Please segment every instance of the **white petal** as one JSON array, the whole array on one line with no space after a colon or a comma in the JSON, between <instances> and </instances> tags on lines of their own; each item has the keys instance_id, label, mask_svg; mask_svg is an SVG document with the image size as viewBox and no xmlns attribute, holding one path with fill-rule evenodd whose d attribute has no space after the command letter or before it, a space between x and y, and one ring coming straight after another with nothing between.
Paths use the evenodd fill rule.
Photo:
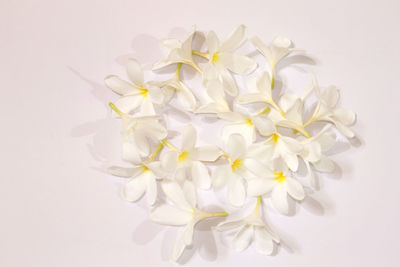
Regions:
<instances>
[{"instance_id":1,"label":"white petal","mask_svg":"<svg viewBox=\"0 0 400 267\"><path fill-rule=\"evenodd\" d=\"M231 178L227 185L227 196L228 202L232 205L237 207L241 207L244 203L244 201L246 197L246 193L244 184L243 179L239 177L236 177L232 179Z\"/></svg>"},{"instance_id":2,"label":"white petal","mask_svg":"<svg viewBox=\"0 0 400 267\"><path fill-rule=\"evenodd\" d=\"M140 108L140 114L143 116L154 115L156 114L154 108L153 104L149 98L142 98L142 102Z\"/></svg>"},{"instance_id":3,"label":"white petal","mask_svg":"<svg viewBox=\"0 0 400 267\"><path fill-rule=\"evenodd\" d=\"M222 43L220 47L220 51L232 51L236 49L245 41L246 37L246 26L244 25L240 25L234 30L226 40Z\"/></svg>"},{"instance_id":4,"label":"white petal","mask_svg":"<svg viewBox=\"0 0 400 267\"><path fill-rule=\"evenodd\" d=\"M247 123L233 123L235 124L231 124L223 126L221 136L222 140L226 143L227 143L231 135L239 135L243 136L244 139L246 144L249 145L253 143L255 141L256 137L256 133L254 125L252 126Z\"/></svg>"},{"instance_id":5,"label":"white petal","mask_svg":"<svg viewBox=\"0 0 400 267\"><path fill-rule=\"evenodd\" d=\"M322 156L320 160L312 163L315 169L321 172L333 172L335 168L335 165L332 160L325 156Z\"/></svg>"},{"instance_id":6,"label":"white petal","mask_svg":"<svg viewBox=\"0 0 400 267\"><path fill-rule=\"evenodd\" d=\"M211 146L204 146L195 148L193 152L193 158L200 161L213 162L217 160L222 154L223 153L221 149L219 147L209 145Z\"/></svg>"},{"instance_id":7,"label":"white petal","mask_svg":"<svg viewBox=\"0 0 400 267\"><path fill-rule=\"evenodd\" d=\"M292 93L286 93L281 96L279 100L279 105L285 113L286 112L295 104L295 103L298 98L297 95L296 95Z\"/></svg>"},{"instance_id":8,"label":"white petal","mask_svg":"<svg viewBox=\"0 0 400 267\"><path fill-rule=\"evenodd\" d=\"M265 177L266 175L270 175L270 172L268 168L257 159L253 158L247 158L243 160L243 163L247 170L248 170L254 174L259 177Z\"/></svg>"},{"instance_id":9,"label":"white petal","mask_svg":"<svg viewBox=\"0 0 400 267\"><path fill-rule=\"evenodd\" d=\"M123 96L118 99L114 102L114 104L118 109L124 113L129 113L133 111L139 106L143 99L143 97L139 95L135 94L129 95L130 94Z\"/></svg>"},{"instance_id":10,"label":"white petal","mask_svg":"<svg viewBox=\"0 0 400 267\"><path fill-rule=\"evenodd\" d=\"M241 122L245 120L247 118L244 115L238 112L221 112L217 114L219 118L227 121L234 122Z\"/></svg>"},{"instance_id":11,"label":"white petal","mask_svg":"<svg viewBox=\"0 0 400 267\"><path fill-rule=\"evenodd\" d=\"M206 41L208 49L208 51L211 57L212 57L213 54L218 51L219 45L219 40L214 31L209 31L206 37Z\"/></svg>"},{"instance_id":12,"label":"white petal","mask_svg":"<svg viewBox=\"0 0 400 267\"><path fill-rule=\"evenodd\" d=\"M251 241L253 236L254 230L253 226L249 225L246 225L236 234L233 240L233 247L236 251L240 252L246 249L249 245Z\"/></svg>"},{"instance_id":13,"label":"white petal","mask_svg":"<svg viewBox=\"0 0 400 267\"><path fill-rule=\"evenodd\" d=\"M269 255L273 252L274 245L273 242L272 237L269 233L264 227L260 226L255 226L254 229L254 241L255 247L258 252L262 254Z\"/></svg>"},{"instance_id":14,"label":"white petal","mask_svg":"<svg viewBox=\"0 0 400 267\"><path fill-rule=\"evenodd\" d=\"M141 67L137 60L133 59L128 59L126 66L127 73L130 79L135 85L139 86L139 87L143 85L144 81L144 75Z\"/></svg>"},{"instance_id":15,"label":"white petal","mask_svg":"<svg viewBox=\"0 0 400 267\"><path fill-rule=\"evenodd\" d=\"M123 190L123 195L126 200L134 202L141 198L143 195L146 189L146 178L147 174L143 173L137 177L130 180L125 186Z\"/></svg>"},{"instance_id":16,"label":"white petal","mask_svg":"<svg viewBox=\"0 0 400 267\"><path fill-rule=\"evenodd\" d=\"M334 118L340 122L345 125L349 125L353 124L356 118L356 116L354 112L348 109L344 108L338 108L333 111L333 114Z\"/></svg>"},{"instance_id":17,"label":"white petal","mask_svg":"<svg viewBox=\"0 0 400 267\"><path fill-rule=\"evenodd\" d=\"M271 120L264 116L258 116L252 118L252 121L254 124L259 133L264 136L270 136L274 131L275 130L275 126Z\"/></svg>"},{"instance_id":18,"label":"white petal","mask_svg":"<svg viewBox=\"0 0 400 267\"><path fill-rule=\"evenodd\" d=\"M254 178L256 179L252 179L248 180L248 182L247 191L250 196L258 196L270 193L277 183L271 179L263 178Z\"/></svg>"},{"instance_id":19,"label":"white petal","mask_svg":"<svg viewBox=\"0 0 400 267\"><path fill-rule=\"evenodd\" d=\"M237 96L238 92L238 90L236 82L231 73L225 68L221 66L218 66L218 72L223 82L223 85L226 93L231 96Z\"/></svg>"},{"instance_id":20,"label":"white petal","mask_svg":"<svg viewBox=\"0 0 400 267\"><path fill-rule=\"evenodd\" d=\"M124 177L135 177L139 175L139 174L143 172L143 168L141 166L129 168L116 166L112 166L108 168L108 172L113 175L115 176Z\"/></svg>"},{"instance_id":21,"label":"white petal","mask_svg":"<svg viewBox=\"0 0 400 267\"><path fill-rule=\"evenodd\" d=\"M333 86L330 86L322 93L321 98L324 102L329 108L333 108L337 103L339 98L339 92L337 88Z\"/></svg>"},{"instance_id":22,"label":"white petal","mask_svg":"<svg viewBox=\"0 0 400 267\"><path fill-rule=\"evenodd\" d=\"M292 152L297 154L301 152L303 148L302 144L296 140L296 139L285 136L280 136L280 138L284 143L287 149Z\"/></svg>"},{"instance_id":23,"label":"white petal","mask_svg":"<svg viewBox=\"0 0 400 267\"><path fill-rule=\"evenodd\" d=\"M209 189L211 185L211 179L207 168L204 164L199 161L193 161L192 164L191 172L193 181L196 185L199 188L205 190Z\"/></svg>"},{"instance_id":24,"label":"white petal","mask_svg":"<svg viewBox=\"0 0 400 267\"><path fill-rule=\"evenodd\" d=\"M146 180L147 185L146 186L146 193L147 201L149 205L153 205L155 203L157 196L157 185L156 180L154 174L152 174L148 176Z\"/></svg>"},{"instance_id":25,"label":"white petal","mask_svg":"<svg viewBox=\"0 0 400 267\"><path fill-rule=\"evenodd\" d=\"M229 156L230 156L232 160L235 160L245 155L247 148L246 142L243 136L239 134L231 134L229 138L227 144L227 152Z\"/></svg>"},{"instance_id":26,"label":"white petal","mask_svg":"<svg viewBox=\"0 0 400 267\"><path fill-rule=\"evenodd\" d=\"M164 182L161 184L164 192L168 198L170 200L177 206L182 209L184 209L190 212L192 212L193 208L186 199L186 198L182 189L179 185L178 183L170 181L166 182Z\"/></svg>"},{"instance_id":27,"label":"white petal","mask_svg":"<svg viewBox=\"0 0 400 267\"><path fill-rule=\"evenodd\" d=\"M267 99L264 94L258 93L252 93L248 94L240 95L235 99L236 102L240 104L244 104L260 102L266 102L266 98Z\"/></svg>"},{"instance_id":28,"label":"white petal","mask_svg":"<svg viewBox=\"0 0 400 267\"><path fill-rule=\"evenodd\" d=\"M186 246L185 242L185 228L178 236L177 241L176 239L175 244L173 248L172 255L172 259L173 261L177 261L179 259L183 252Z\"/></svg>"},{"instance_id":29,"label":"white petal","mask_svg":"<svg viewBox=\"0 0 400 267\"><path fill-rule=\"evenodd\" d=\"M138 91L137 90L133 85L125 81L114 75L110 75L105 78L105 84L106 84L108 88L112 89L115 93L122 95L125 95L131 93Z\"/></svg>"},{"instance_id":30,"label":"white petal","mask_svg":"<svg viewBox=\"0 0 400 267\"><path fill-rule=\"evenodd\" d=\"M222 64L231 71L238 74L246 75L254 71L257 66L257 62L251 58L246 56L237 54L229 53L220 53L219 58L220 63Z\"/></svg>"},{"instance_id":31,"label":"white petal","mask_svg":"<svg viewBox=\"0 0 400 267\"><path fill-rule=\"evenodd\" d=\"M187 88L185 84L181 83L180 82L180 86L179 90L176 91L176 95L179 101L185 109L190 110L194 110L194 109L196 105L196 100L194 96L191 91Z\"/></svg>"},{"instance_id":32,"label":"white petal","mask_svg":"<svg viewBox=\"0 0 400 267\"><path fill-rule=\"evenodd\" d=\"M281 153L281 156L282 158L290 169L293 171L297 171L299 163L298 164L298 159L297 155L288 151L289 152L283 153Z\"/></svg>"},{"instance_id":33,"label":"white petal","mask_svg":"<svg viewBox=\"0 0 400 267\"><path fill-rule=\"evenodd\" d=\"M167 151L169 152L162 153L160 157L160 160L162 168L167 172L171 173L175 171L177 169L178 165L178 152L174 151Z\"/></svg>"},{"instance_id":34,"label":"white petal","mask_svg":"<svg viewBox=\"0 0 400 267\"><path fill-rule=\"evenodd\" d=\"M230 230L236 228L245 224L245 220L235 220L237 221L233 221L223 222L219 224L218 225L216 229L219 231L225 231Z\"/></svg>"},{"instance_id":35,"label":"white petal","mask_svg":"<svg viewBox=\"0 0 400 267\"><path fill-rule=\"evenodd\" d=\"M353 131L348 127L341 123L337 121L335 122L334 122L336 127L342 134L348 138L353 138L355 135Z\"/></svg>"},{"instance_id":36,"label":"white petal","mask_svg":"<svg viewBox=\"0 0 400 267\"><path fill-rule=\"evenodd\" d=\"M158 104L162 104L164 100L164 94L162 90L161 90L159 86L151 85L147 87L148 92L150 96L152 102Z\"/></svg>"},{"instance_id":37,"label":"white petal","mask_svg":"<svg viewBox=\"0 0 400 267\"><path fill-rule=\"evenodd\" d=\"M197 198L196 189L191 181L186 181L183 183L183 187L182 187L185 198L189 203L192 207L195 207L197 202Z\"/></svg>"},{"instance_id":38,"label":"white petal","mask_svg":"<svg viewBox=\"0 0 400 267\"><path fill-rule=\"evenodd\" d=\"M305 195L305 193L303 187L299 182L292 178L288 177L286 177L287 185L287 191L290 196L299 201L304 199Z\"/></svg>"},{"instance_id":39,"label":"white petal","mask_svg":"<svg viewBox=\"0 0 400 267\"><path fill-rule=\"evenodd\" d=\"M271 195L271 200L273 205L276 209L279 212L286 215L288 214L288 203L286 186L284 185L279 185L274 188Z\"/></svg>"},{"instance_id":40,"label":"white petal","mask_svg":"<svg viewBox=\"0 0 400 267\"><path fill-rule=\"evenodd\" d=\"M122 145L122 159L129 162L135 163L139 163L141 160L140 153L139 155L139 150L136 145L135 143L129 142L123 142Z\"/></svg>"},{"instance_id":41,"label":"white petal","mask_svg":"<svg viewBox=\"0 0 400 267\"><path fill-rule=\"evenodd\" d=\"M146 132L142 131L136 131L134 135L136 146L139 152L142 156L146 156L149 155L150 151L150 147L148 142Z\"/></svg>"},{"instance_id":42,"label":"white petal","mask_svg":"<svg viewBox=\"0 0 400 267\"><path fill-rule=\"evenodd\" d=\"M164 204L154 208L152 212L150 214L150 218L151 220L160 224L170 225L177 226L181 225L185 225L191 221L193 217L191 213L185 210L180 209L176 207Z\"/></svg>"},{"instance_id":43,"label":"white petal","mask_svg":"<svg viewBox=\"0 0 400 267\"><path fill-rule=\"evenodd\" d=\"M189 151L193 149L196 143L197 135L196 129L191 125L189 125L184 128L182 136L182 151Z\"/></svg>"},{"instance_id":44,"label":"white petal","mask_svg":"<svg viewBox=\"0 0 400 267\"><path fill-rule=\"evenodd\" d=\"M229 165L223 165L215 168L212 174L212 181L213 187L217 190L218 190L224 186L228 181L232 174L231 166Z\"/></svg>"}]
</instances>

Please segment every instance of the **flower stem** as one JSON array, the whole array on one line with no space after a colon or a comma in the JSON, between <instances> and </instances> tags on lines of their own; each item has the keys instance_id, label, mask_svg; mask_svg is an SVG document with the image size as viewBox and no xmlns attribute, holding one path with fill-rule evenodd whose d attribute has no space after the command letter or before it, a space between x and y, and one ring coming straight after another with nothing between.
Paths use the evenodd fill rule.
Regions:
<instances>
[{"instance_id":1,"label":"flower stem","mask_svg":"<svg viewBox=\"0 0 400 267\"><path fill-rule=\"evenodd\" d=\"M164 145L161 141L160 143L155 150L149 159L150 162L155 160L155 159L158 154L162 149Z\"/></svg>"},{"instance_id":2,"label":"flower stem","mask_svg":"<svg viewBox=\"0 0 400 267\"><path fill-rule=\"evenodd\" d=\"M175 74L175 77L178 81L180 77L180 71L182 64L183 63L178 63L177 66Z\"/></svg>"},{"instance_id":3,"label":"flower stem","mask_svg":"<svg viewBox=\"0 0 400 267\"><path fill-rule=\"evenodd\" d=\"M217 212L215 213L205 213L205 216L208 217L225 217L229 215L227 212Z\"/></svg>"},{"instance_id":4,"label":"flower stem","mask_svg":"<svg viewBox=\"0 0 400 267\"><path fill-rule=\"evenodd\" d=\"M196 50L192 50L192 54L195 55L199 56L208 60L210 59L210 57L209 53L204 53Z\"/></svg>"},{"instance_id":5,"label":"flower stem","mask_svg":"<svg viewBox=\"0 0 400 267\"><path fill-rule=\"evenodd\" d=\"M274 77L275 75L274 76L275 68L273 67L271 67L271 89L274 89L275 81Z\"/></svg>"},{"instance_id":6,"label":"flower stem","mask_svg":"<svg viewBox=\"0 0 400 267\"><path fill-rule=\"evenodd\" d=\"M177 151L179 151L179 149L177 148L165 139L162 139L161 142L172 150Z\"/></svg>"},{"instance_id":7,"label":"flower stem","mask_svg":"<svg viewBox=\"0 0 400 267\"><path fill-rule=\"evenodd\" d=\"M262 203L262 196L258 196L257 198L257 202L254 210L254 213L258 215L260 214L260 211Z\"/></svg>"},{"instance_id":8,"label":"flower stem","mask_svg":"<svg viewBox=\"0 0 400 267\"><path fill-rule=\"evenodd\" d=\"M114 110L120 117L123 117L127 115L121 111L111 102L109 102L109 105L113 111Z\"/></svg>"}]
</instances>

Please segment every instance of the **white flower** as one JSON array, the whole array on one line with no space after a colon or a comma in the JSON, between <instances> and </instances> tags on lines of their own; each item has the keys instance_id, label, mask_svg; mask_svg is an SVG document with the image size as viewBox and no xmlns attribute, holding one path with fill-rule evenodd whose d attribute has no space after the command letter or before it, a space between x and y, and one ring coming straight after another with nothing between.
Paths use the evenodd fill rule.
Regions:
<instances>
[{"instance_id":1,"label":"white flower","mask_svg":"<svg viewBox=\"0 0 400 267\"><path fill-rule=\"evenodd\" d=\"M239 134L232 134L229 138L226 147L225 157L228 159L228 163L215 168L212 175L213 187L217 190L225 186L227 187L227 200L231 205L239 207L243 205L246 195L245 179L256 177L262 174L265 167L256 159L247 154L248 147L243 136Z\"/></svg>"},{"instance_id":2,"label":"white flower","mask_svg":"<svg viewBox=\"0 0 400 267\"><path fill-rule=\"evenodd\" d=\"M251 115L246 112L234 111L236 112L221 112L217 114L219 118L231 122L231 124L225 125L222 129L222 140L226 142L230 135L236 133L241 134L245 139L248 145L252 143L256 140L256 131L263 136L270 136L274 132L275 128L274 124L268 117L263 114Z\"/></svg>"},{"instance_id":3,"label":"white flower","mask_svg":"<svg viewBox=\"0 0 400 267\"><path fill-rule=\"evenodd\" d=\"M148 162L150 163L143 162L143 163L134 167L129 168L123 167L113 166L108 169L110 173L116 176L122 177L131 178L129 182L125 186L123 191L123 195L126 200L134 202L140 199L146 191L147 199L147 203L152 206L155 202L157 197L157 186L156 179L160 179L160 162Z\"/></svg>"},{"instance_id":4,"label":"white flower","mask_svg":"<svg viewBox=\"0 0 400 267\"><path fill-rule=\"evenodd\" d=\"M211 101L210 102L203 105L196 109L195 113L216 113L230 111L230 108L226 100L226 99L223 86L221 82L222 81L215 79L217 80L212 80L207 82L205 87L206 89L207 94L209 97Z\"/></svg>"},{"instance_id":5,"label":"white flower","mask_svg":"<svg viewBox=\"0 0 400 267\"><path fill-rule=\"evenodd\" d=\"M153 103L158 105L163 103L164 96L158 85L154 82L145 83L143 71L139 63L134 59L129 59L126 65L127 74L132 83L127 82L114 75L106 76L105 81L107 86L122 97L115 101L115 105L124 113L129 113L140 106L140 111L142 115L154 115L155 113Z\"/></svg>"},{"instance_id":6,"label":"white flower","mask_svg":"<svg viewBox=\"0 0 400 267\"><path fill-rule=\"evenodd\" d=\"M196 147L197 134L195 129L191 124L185 127L182 136L182 144L180 149L173 146L168 142L164 140L164 143L172 149L172 150L165 153L160 158L163 168L170 173L174 173L175 179L181 183L187 178L187 172L190 172L194 184L201 189L209 189L211 185L211 180L208 169L202 162L212 162L218 159L223 153L217 146L208 146Z\"/></svg>"},{"instance_id":7,"label":"white flower","mask_svg":"<svg viewBox=\"0 0 400 267\"><path fill-rule=\"evenodd\" d=\"M327 131L330 127L330 125L327 125L316 135L310 138L306 139L302 141L303 147L303 151L299 155L303 160L305 162L308 173L310 180L311 185L315 188L317 187L316 178L311 168L312 165L317 171L324 172L332 172L335 168L334 163L327 156L323 155L323 152L327 151L333 146L336 139L336 135L332 132Z\"/></svg>"},{"instance_id":8,"label":"white flower","mask_svg":"<svg viewBox=\"0 0 400 267\"><path fill-rule=\"evenodd\" d=\"M202 72L199 68L194 61L192 57L192 43L193 37L196 32L194 28L192 32L188 37L182 44L179 40L171 39L167 39L162 42L163 46L169 50L169 54L168 54L167 58L153 64L152 70L156 70L165 67L172 64L181 63L188 65L192 67L199 72L202 73Z\"/></svg>"},{"instance_id":9,"label":"white flower","mask_svg":"<svg viewBox=\"0 0 400 267\"><path fill-rule=\"evenodd\" d=\"M236 96L238 93L238 89L234 79L229 71L239 74L249 74L257 67L257 63L252 59L243 55L235 54L234 52L246 39L246 28L243 24L236 28L226 40L220 44L220 42L214 31L209 32L206 37L206 41L208 48L208 55L209 63L204 72L203 79L206 81L212 80L219 78L223 83L226 93L232 96Z\"/></svg>"},{"instance_id":10,"label":"white flower","mask_svg":"<svg viewBox=\"0 0 400 267\"><path fill-rule=\"evenodd\" d=\"M199 221L212 217L221 217L229 215L225 212L213 213L206 213L196 208L196 193L193 184L189 182L185 182L182 189L176 182L162 182L162 188L167 197L172 203L173 205L164 204L157 207L150 213L150 218L157 223L176 226L186 225L176 241L172 254L172 259L176 261L181 256L186 246L192 245L194 228Z\"/></svg>"},{"instance_id":11,"label":"white flower","mask_svg":"<svg viewBox=\"0 0 400 267\"><path fill-rule=\"evenodd\" d=\"M267 72L263 72L261 76L255 79L249 79L247 85L247 86L252 93L241 95L236 98L236 102L240 104L246 104L259 102L266 103L273 107L277 111L285 118L285 115L281 108L277 105L273 99L271 89L271 85L270 76Z\"/></svg>"},{"instance_id":12,"label":"white flower","mask_svg":"<svg viewBox=\"0 0 400 267\"><path fill-rule=\"evenodd\" d=\"M270 138L265 141L258 143L253 145L252 153L257 157L267 160L282 159L286 164L292 171L297 171L298 167L298 154L302 151L303 147L301 143L295 139L287 136L284 136L278 133L273 133Z\"/></svg>"},{"instance_id":13,"label":"white flower","mask_svg":"<svg viewBox=\"0 0 400 267\"><path fill-rule=\"evenodd\" d=\"M279 61L286 56L291 52L295 50L290 48L291 44L290 40L284 37L279 37L275 38L270 46L265 45L260 39L260 38L256 36L251 39L253 44L259 51L267 60L271 68L271 77L272 75L271 84L271 88L274 88L274 82L275 68Z\"/></svg>"},{"instance_id":14,"label":"white flower","mask_svg":"<svg viewBox=\"0 0 400 267\"><path fill-rule=\"evenodd\" d=\"M233 229L238 227L242 227L235 235L232 242L233 247L236 251L240 252L246 249L250 244L253 239L255 248L258 252L262 254L269 255L273 252L274 242L279 244L280 242L279 236L276 235L262 219L260 215L260 209L261 197L257 197L257 204L253 212L249 215L241 220L224 222L220 223L217 227L217 230L221 231L225 231Z\"/></svg>"},{"instance_id":15,"label":"white flower","mask_svg":"<svg viewBox=\"0 0 400 267\"><path fill-rule=\"evenodd\" d=\"M254 179L248 180L248 191L247 191L250 196L258 196L267 194L271 193L271 200L273 205L280 213L284 214L288 214L288 202L287 195L289 195L294 199L299 201L304 199L305 195L303 187L300 183L293 178L289 176L285 170L280 170L270 171L266 170L263 176Z\"/></svg>"},{"instance_id":16,"label":"white flower","mask_svg":"<svg viewBox=\"0 0 400 267\"><path fill-rule=\"evenodd\" d=\"M122 142L122 156L123 160L134 163L141 163L141 157L149 156L150 151L150 146L148 140L158 143L167 136L167 130L158 122L162 117L158 115L150 116L132 116L124 113L117 108L114 104L110 103L110 107L121 117L122 121L122 128L121 132Z\"/></svg>"},{"instance_id":17,"label":"white flower","mask_svg":"<svg viewBox=\"0 0 400 267\"><path fill-rule=\"evenodd\" d=\"M339 93L337 88L333 86L328 87L325 91L321 93L317 84L314 77L314 81L315 85L314 88L319 101L312 116L303 126L307 126L313 122L318 121L325 121L333 123L340 132L345 136L349 138L353 138L354 134L348 126L354 124L356 117L354 112L348 109L342 108L335 108L336 105L339 99Z\"/></svg>"}]
</instances>

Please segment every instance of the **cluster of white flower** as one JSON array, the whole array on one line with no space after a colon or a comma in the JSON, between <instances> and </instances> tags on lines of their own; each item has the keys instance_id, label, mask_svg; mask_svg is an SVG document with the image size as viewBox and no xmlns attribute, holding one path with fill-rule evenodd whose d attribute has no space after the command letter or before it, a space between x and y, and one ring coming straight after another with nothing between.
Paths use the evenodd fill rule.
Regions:
<instances>
[{"instance_id":1,"label":"cluster of white flower","mask_svg":"<svg viewBox=\"0 0 400 267\"><path fill-rule=\"evenodd\" d=\"M197 190L219 190L225 188L227 203L238 208L242 207L247 199L253 198L258 201L252 213L240 220L222 222L215 228L221 231L239 228L233 240L233 248L239 251L246 249L252 241L256 250L264 254L271 254L275 245L279 243L279 238L265 222L261 211L263 202L269 201L279 213L288 214L289 210L288 198L301 202L305 196L304 187L316 188L315 170L321 172L333 172L335 164L324 153L332 147L336 140L335 128L348 139L355 136L348 126L355 122L355 114L350 110L336 107L339 97L337 88L331 86L321 92L313 76L311 86L299 97L291 93L281 93L279 97L273 96L277 64L289 54L295 51L290 40L282 37L275 38L269 46L257 37L250 39L251 43L267 60L269 69L247 80L247 93L239 95L238 85L233 75L249 75L259 66L253 58L235 52L246 40L246 26L241 25L222 43L213 31L207 32L205 41L208 52L193 50L192 41L196 33L195 29L184 42L174 39L167 39L161 42L168 51L167 57L153 65L153 70L172 65L176 66L176 71L171 79L163 81L144 81L144 73L139 63L133 59L128 60L126 67L129 82L112 75L105 78L106 85L121 97L110 105L115 115L122 119L122 159L133 164L131 168L113 166L108 169L113 175L130 178L122 192L128 201L138 201L146 192L148 205L153 206L149 217L157 223L184 227L173 248L172 259L177 260L187 246L192 244L195 225L203 219L229 216L226 212L209 213L197 208ZM214 144L206 146L196 146L197 133L193 125L187 125L182 133L182 143L180 147L173 145L169 139L169 132L158 109L167 105L175 95L183 110L198 114L214 114L218 118L228 122L217 135L225 145L221 148ZM182 79L180 74L182 65L190 66L202 76L202 86L210 98L208 103L200 103ZM305 100L313 92L317 100L312 115L303 122ZM299 164L302 160L309 178L309 185L299 181ZM256 112L245 112L241 105L254 106L254 102L264 106ZM203 69L199 67L198 60L208 61ZM323 122L313 128L309 126L315 122ZM163 197L159 197L158 187L162 189Z\"/></svg>"}]
</instances>

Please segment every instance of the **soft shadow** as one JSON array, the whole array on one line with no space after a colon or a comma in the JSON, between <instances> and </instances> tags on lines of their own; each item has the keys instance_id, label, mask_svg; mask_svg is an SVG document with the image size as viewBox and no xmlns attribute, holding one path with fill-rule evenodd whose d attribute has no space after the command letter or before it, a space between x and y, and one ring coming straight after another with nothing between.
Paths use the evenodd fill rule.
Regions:
<instances>
[{"instance_id":1,"label":"soft shadow","mask_svg":"<svg viewBox=\"0 0 400 267\"><path fill-rule=\"evenodd\" d=\"M163 226L160 225L152 222L149 220L145 220L137 226L133 233L133 240L136 244L143 245L147 244L151 241L163 230Z\"/></svg>"},{"instance_id":2,"label":"soft shadow","mask_svg":"<svg viewBox=\"0 0 400 267\"><path fill-rule=\"evenodd\" d=\"M319 216L323 216L325 213L325 209L321 203L314 198L308 195L307 195L303 201L302 202L301 207L302 207L309 212L315 215Z\"/></svg>"}]
</instances>

